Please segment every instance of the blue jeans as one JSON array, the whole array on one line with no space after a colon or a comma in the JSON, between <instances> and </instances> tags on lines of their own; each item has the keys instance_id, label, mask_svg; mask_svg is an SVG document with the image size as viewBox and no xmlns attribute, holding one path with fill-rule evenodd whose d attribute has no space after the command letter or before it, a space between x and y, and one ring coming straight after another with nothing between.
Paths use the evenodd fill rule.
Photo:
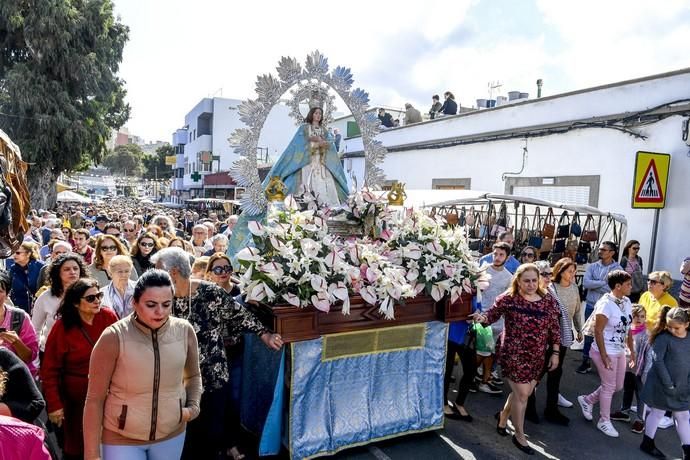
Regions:
<instances>
[{"instance_id":1,"label":"blue jeans","mask_svg":"<svg viewBox=\"0 0 690 460\"><path fill-rule=\"evenodd\" d=\"M583 361L589 360L589 355L591 346L594 340L592 336L585 335L584 340L584 344L582 352L583 356ZM585 310L585 323L593 312L594 308L594 304L587 302Z\"/></svg>"},{"instance_id":2,"label":"blue jeans","mask_svg":"<svg viewBox=\"0 0 690 460\"><path fill-rule=\"evenodd\" d=\"M182 433L172 438L165 441L142 445L133 446L119 445L112 445L102 444L102 460L168 460L180 458L185 438L185 432Z\"/></svg>"}]
</instances>

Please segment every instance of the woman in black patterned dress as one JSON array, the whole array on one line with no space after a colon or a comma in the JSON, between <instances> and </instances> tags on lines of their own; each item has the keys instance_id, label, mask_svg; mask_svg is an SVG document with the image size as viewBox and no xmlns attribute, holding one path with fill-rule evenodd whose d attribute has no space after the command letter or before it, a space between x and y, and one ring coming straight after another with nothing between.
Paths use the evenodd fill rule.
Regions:
<instances>
[{"instance_id":1,"label":"woman in black patterned dress","mask_svg":"<svg viewBox=\"0 0 690 460\"><path fill-rule=\"evenodd\" d=\"M224 336L229 332L239 335L247 330L256 333L267 347L278 351L283 345L282 337L267 330L256 317L244 308L240 308L224 290L217 285L204 281L190 279L191 269L189 262L189 255L180 248L164 248L156 253L151 260L157 268L165 270L170 274L175 292L172 314L188 320L194 328L198 339L200 369L204 391L200 401L201 411L200 416L188 425L182 459L216 459L225 445L225 424L230 395L230 381L229 365L225 351Z\"/></svg>"},{"instance_id":2,"label":"woman in black patterned dress","mask_svg":"<svg viewBox=\"0 0 690 460\"><path fill-rule=\"evenodd\" d=\"M498 419L497 430L503 436L507 435L506 426L509 416L512 420L516 431L512 441L523 453L534 454L533 449L528 445L524 432L524 418L528 397L532 392L543 369L547 348L551 346L552 354L549 360L549 371L557 367L560 342L559 308L555 299L539 286L539 269L533 264L523 264L518 269L507 292L497 298L493 307L486 315L482 314L475 315L475 320L485 324L495 323L502 315L505 319L505 328L502 336L500 360L503 374L510 384L511 392L502 411L495 415Z\"/></svg>"}]
</instances>

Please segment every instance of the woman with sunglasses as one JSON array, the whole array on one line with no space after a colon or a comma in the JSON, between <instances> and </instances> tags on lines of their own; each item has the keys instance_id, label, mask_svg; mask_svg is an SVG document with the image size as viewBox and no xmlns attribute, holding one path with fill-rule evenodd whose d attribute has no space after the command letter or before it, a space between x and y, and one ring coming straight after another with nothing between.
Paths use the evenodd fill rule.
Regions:
<instances>
[{"instance_id":1,"label":"woman with sunglasses","mask_svg":"<svg viewBox=\"0 0 690 460\"><path fill-rule=\"evenodd\" d=\"M527 246L522 249L520 255L520 259L519 259L521 264L528 263L534 263L536 259L537 255L537 249L532 246Z\"/></svg>"},{"instance_id":2,"label":"woman with sunglasses","mask_svg":"<svg viewBox=\"0 0 690 460\"><path fill-rule=\"evenodd\" d=\"M629 297L632 303L637 303L642 293L646 287L644 280L643 263L642 259L639 255L640 247L639 241L635 240L630 240L623 248L620 264L622 268L632 276L633 284L633 289Z\"/></svg>"},{"instance_id":3,"label":"woman with sunglasses","mask_svg":"<svg viewBox=\"0 0 690 460\"><path fill-rule=\"evenodd\" d=\"M146 232L138 238L131 252L134 268L139 275L154 267L150 260L150 259L161 247L159 240L153 233Z\"/></svg>"},{"instance_id":4,"label":"woman with sunglasses","mask_svg":"<svg viewBox=\"0 0 690 460\"><path fill-rule=\"evenodd\" d=\"M82 418L88 385L89 361L94 346L105 329L117 321L117 317L113 311L108 308L103 308L100 303L103 296L95 279L84 278L74 282L66 291L57 313L57 319L47 339L44 358L41 369L41 374L49 419L53 423L64 428L64 458L68 460L72 459L83 458L83 429Z\"/></svg>"},{"instance_id":5,"label":"woman with sunglasses","mask_svg":"<svg viewBox=\"0 0 690 460\"><path fill-rule=\"evenodd\" d=\"M67 242L72 246L74 246L74 236L72 228L66 226L62 226L61 230L65 238L65 240L63 240Z\"/></svg>"},{"instance_id":6,"label":"woman with sunglasses","mask_svg":"<svg viewBox=\"0 0 690 460\"><path fill-rule=\"evenodd\" d=\"M673 280L671 274L666 271L656 271L648 274L648 290L640 296L639 303L645 309L647 330L650 334L654 329L659 320L660 313L663 306L675 307L679 305L676 300L669 292L673 284Z\"/></svg>"},{"instance_id":7,"label":"woman with sunglasses","mask_svg":"<svg viewBox=\"0 0 690 460\"><path fill-rule=\"evenodd\" d=\"M228 458L238 459L244 457L238 447L240 443L237 437L237 433L241 432L239 412L239 401L241 397L241 386L243 347L242 334L233 334L231 330L226 330L224 340L226 356L228 364L230 379L230 391L231 397L226 410L226 419L225 436ZM216 284L232 297L238 297L241 292L238 285L233 282L232 274L233 272L230 260L226 254L218 252L210 257L205 274L205 279ZM238 301L236 308L246 308Z\"/></svg>"},{"instance_id":8,"label":"woman with sunglasses","mask_svg":"<svg viewBox=\"0 0 690 460\"><path fill-rule=\"evenodd\" d=\"M104 286L108 284L112 278L108 270L110 260L117 255L130 255L119 239L112 235L101 234L96 241L94 256L94 261L89 267L90 276L98 281L99 285ZM136 270L133 270L129 278L135 281L139 278Z\"/></svg>"},{"instance_id":9,"label":"woman with sunglasses","mask_svg":"<svg viewBox=\"0 0 690 460\"><path fill-rule=\"evenodd\" d=\"M234 298L241 293L238 285L234 283L232 278L233 270L229 257L223 253L218 252L212 255L209 259L204 278L216 284L223 289Z\"/></svg>"},{"instance_id":10,"label":"woman with sunglasses","mask_svg":"<svg viewBox=\"0 0 690 460\"><path fill-rule=\"evenodd\" d=\"M563 372L562 368L567 349L573 342L572 321L568 313L568 309L557 295L552 282L553 272L548 261L537 261L535 264L539 270L540 287L556 299L560 312L559 318L560 328L560 345L559 352L554 352L552 348L547 349L547 358L553 355L557 355L559 360L556 368L548 369L549 361L545 362L544 369L539 380L547 373L546 394L546 407L544 413L546 420L552 423L565 426L569 425L569 419L559 411L558 406L572 407L572 403L559 394L560 383ZM538 422L538 417L536 413L536 388L529 398L526 415L532 415Z\"/></svg>"}]
</instances>

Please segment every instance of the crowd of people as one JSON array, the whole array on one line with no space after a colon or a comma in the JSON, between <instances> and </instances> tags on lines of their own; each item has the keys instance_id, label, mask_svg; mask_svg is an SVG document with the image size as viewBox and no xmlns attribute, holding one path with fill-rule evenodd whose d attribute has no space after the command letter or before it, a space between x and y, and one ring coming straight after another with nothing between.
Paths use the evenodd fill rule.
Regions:
<instances>
[{"instance_id":1,"label":"crowd of people","mask_svg":"<svg viewBox=\"0 0 690 460\"><path fill-rule=\"evenodd\" d=\"M241 368L244 333L255 333L270 349L279 350L283 345L282 337L269 331L242 302L230 260L225 253L237 215L221 221L213 210L202 216L192 211L175 211L153 207L141 209L137 202L120 200L109 205L60 207L54 212L37 212L30 215L31 228L0 274L0 437L0 450L29 460L46 458L59 451L64 459L197 459L244 458L239 431L236 371ZM9 438L3 430L17 434Z\"/></svg>"},{"instance_id":2,"label":"crowd of people","mask_svg":"<svg viewBox=\"0 0 690 460\"><path fill-rule=\"evenodd\" d=\"M1 447L21 452L31 446L35 454L20 458L47 458L49 450L61 449L65 459L243 458L237 399L244 333L254 333L269 349L280 350L283 339L266 328L243 302L226 249L238 216L221 220L213 210L201 216L193 211L140 206L136 201L121 201L101 206L60 206L55 212L39 211L30 215L31 228L0 275L0 427L10 427L17 436ZM514 254L512 233L503 231L489 253L479 260L489 277L488 286L474 298L471 319L450 323L444 384L445 395L450 395L456 356L462 369L456 396L442 407L447 418L473 422L466 403L470 393L508 394L503 409L496 414L496 433L506 437L512 420L514 445L524 453L533 454L525 434L525 421L539 421L535 395L537 386L545 379L546 403L542 416L551 423L567 426L570 420L558 408L573 406L574 397L585 419L593 420L593 406L599 405L597 427L605 436L619 436L613 421L632 422L630 430L643 435L640 448L653 456L663 456L654 443L657 428L676 424L685 458L690 458L690 343L688 337L690 297L690 257L681 266L683 281L677 300L671 293L673 276L661 270L645 275L638 241L627 242L619 257L617 244L606 240L598 246L599 260L587 266L580 286L576 280L578 264L566 257L553 264L539 259L539 251L529 245ZM564 396L560 389L566 352L581 345L582 359L578 373L598 372L600 385L587 394ZM623 391L623 408L611 408L614 393ZM46 430L57 442L43 442Z\"/></svg>"},{"instance_id":3,"label":"crowd of people","mask_svg":"<svg viewBox=\"0 0 690 460\"><path fill-rule=\"evenodd\" d=\"M614 421L630 423L631 432L642 434L641 450L656 458L666 458L653 442L657 429L675 425L685 459L690 459L690 340L688 333L690 321L687 299L690 292L690 257L681 262L680 275L683 281L677 300L671 293L673 278L668 271L656 271L644 275L639 241L633 240L625 244L619 261L617 244L608 240L598 246L599 260L587 266L580 287L576 281L577 262L563 257L552 266L548 261L538 260L539 252L531 246L524 247L516 259L511 253L513 238L509 232L502 232L490 253L479 260L490 277L488 288L474 301L471 320L450 323L444 391L447 396L453 379L454 361L458 356L462 370L456 397L445 401L444 414L448 418L469 422L473 420L465 404L470 391L500 395L506 379L509 391L504 408L495 415L497 434L508 437L508 419L512 421L514 433L511 440L520 451L532 455L536 453L525 437L525 420L539 424L540 417L536 408L535 388L546 378L546 405L543 418L554 424L568 425L570 421L558 408L574 406L559 390L567 349L581 349L582 362L575 372L589 373L593 362L601 383L588 394L575 395L584 419L592 421L594 405L600 406L596 428L608 437L620 437ZM622 390L622 408L612 408L613 395Z\"/></svg>"}]
</instances>

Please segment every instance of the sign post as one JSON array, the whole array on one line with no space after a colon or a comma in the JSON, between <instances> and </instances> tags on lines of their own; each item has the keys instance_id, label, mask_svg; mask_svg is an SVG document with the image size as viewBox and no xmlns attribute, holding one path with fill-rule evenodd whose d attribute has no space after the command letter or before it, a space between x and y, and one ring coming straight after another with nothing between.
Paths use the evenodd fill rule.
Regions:
<instances>
[{"instance_id":1,"label":"sign post","mask_svg":"<svg viewBox=\"0 0 690 460\"><path fill-rule=\"evenodd\" d=\"M648 271L652 272L654 263L660 210L664 208L667 196L667 189L671 154L637 151L633 185L632 208L643 209L655 209L655 212L650 250L650 257L648 265Z\"/></svg>"}]
</instances>

